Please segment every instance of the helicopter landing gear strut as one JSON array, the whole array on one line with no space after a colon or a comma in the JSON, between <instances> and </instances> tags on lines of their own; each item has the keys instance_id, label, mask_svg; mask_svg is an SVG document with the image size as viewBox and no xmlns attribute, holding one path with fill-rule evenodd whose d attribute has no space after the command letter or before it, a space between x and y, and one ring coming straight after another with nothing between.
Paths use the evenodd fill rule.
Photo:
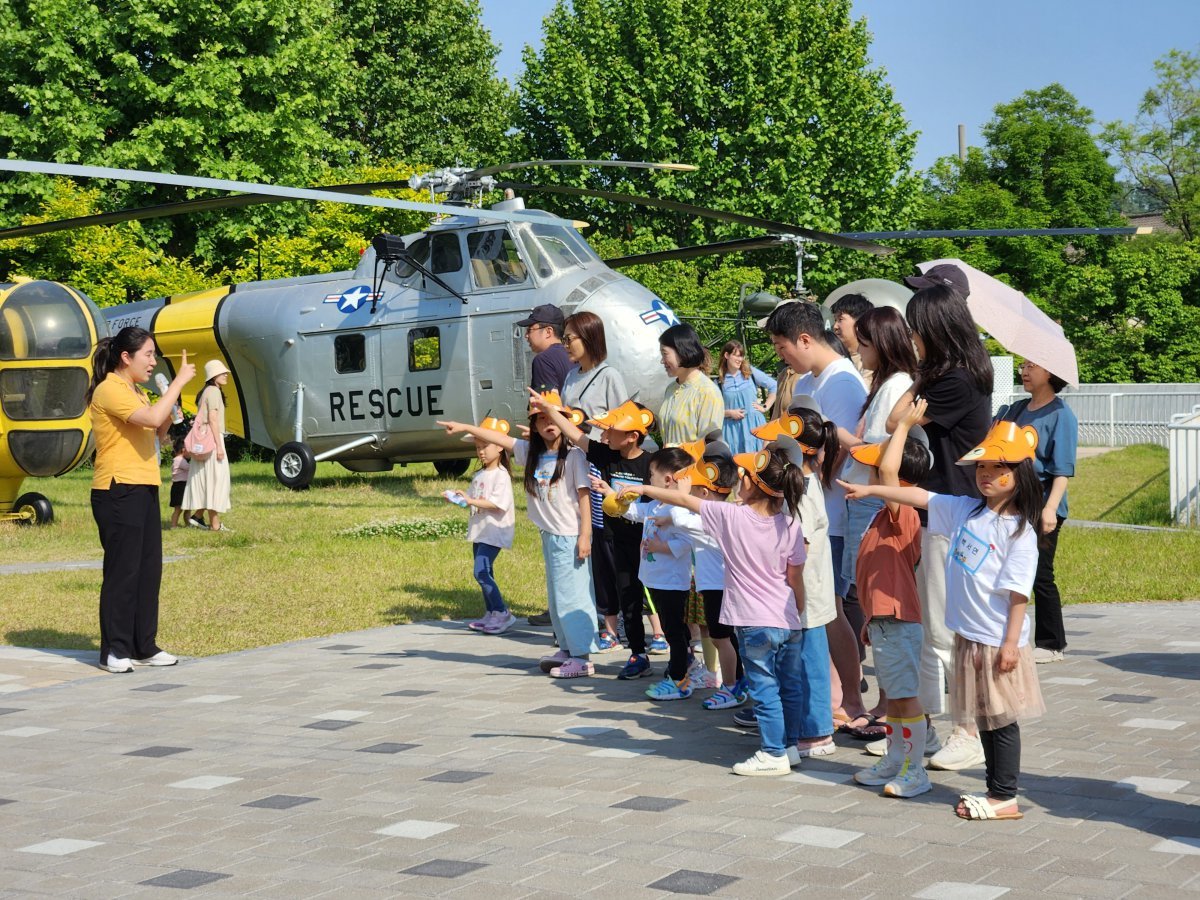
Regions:
<instances>
[{"instance_id":1,"label":"helicopter landing gear strut","mask_svg":"<svg viewBox=\"0 0 1200 900\"><path fill-rule=\"evenodd\" d=\"M53 510L50 501L39 493L31 492L22 495L14 503L10 516L21 526L50 524L53 520Z\"/></svg>"},{"instance_id":2,"label":"helicopter landing gear strut","mask_svg":"<svg viewBox=\"0 0 1200 900\"><path fill-rule=\"evenodd\" d=\"M308 488L315 474L316 458L310 446L302 441L290 441L279 447L274 457L274 472L277 479L281 484L293 490L304 490Z\"/></svg>"}]
</instances>

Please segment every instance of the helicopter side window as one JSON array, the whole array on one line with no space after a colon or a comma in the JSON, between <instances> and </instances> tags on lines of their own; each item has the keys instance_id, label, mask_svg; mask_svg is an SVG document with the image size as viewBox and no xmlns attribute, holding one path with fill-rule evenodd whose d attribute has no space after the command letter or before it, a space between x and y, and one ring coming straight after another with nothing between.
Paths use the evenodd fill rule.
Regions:
<instances>
[{"instance_id":1,"label":"helicopter side window","mask_svg":"<svg viewBox=\"0 0 1200 900\"><path fill-rule=\"evenodd\" d=\"M408 334L408 354L409 370L414 372L440 369L441 364L440 347L440 331L436 326L411 329Z\"/></svg>"},{"instance_id":2,"label":"helicopter side window","mask_svg":"<svg viewBox=\"0 0 1200 900\"><path fill-rule=\"evenodd\" d=\"M563 225L538 223L531 226L532 240L526 240L526 245L535 244L540 248L541 255L557 269L563 270L582 265L587 257L580 258L576 251L576 241L578 237L570 227Z\"/></svg>"},{"instance_id":3,"label":"helicopter side window","mask_svg":"<svg viewBox=\"0 0 1200 900\"><path fill-rule=\"evenodd\" d=\"M472 271L477 285L481 288L490 288L525 283L528 279L528 273L513 238L504 228L479 230L468 235L467 242Z\"/></svg>"},{"instance_id":4,"label":"helicopter side window","mask_svg":"<svg viewBox=\"0 0 1200 900\"><path fill-rule=\"evenodd\" d=\"M462 268L463 260L458 233L441 233L433 236L431 248L431 271L435 274L441 274L457 272Z\"/></svg>"},{"instance_id":5,"label":"helicopter side window","mask_svg":"<svg viewBox=\"0 0 1200 900\"><path fill-rule=\"evenodd\" d=\"M361 334L344 334L335 336L334 343L335 371L340 374L356 373L363 372L366 366L365 336Z\"/></svg>"}]
</instances>

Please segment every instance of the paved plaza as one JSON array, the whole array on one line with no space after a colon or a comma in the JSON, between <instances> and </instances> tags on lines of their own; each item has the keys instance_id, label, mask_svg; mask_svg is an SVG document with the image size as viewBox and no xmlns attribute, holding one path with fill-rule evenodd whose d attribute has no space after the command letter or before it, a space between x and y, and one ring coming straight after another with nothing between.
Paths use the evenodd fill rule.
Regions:
<instances>
[{"instance_id":1,"label":"paved plaza","mask_svg":"<svg viewBox=\"0 0 1200 900\"><path fill-rule=\"evenodd\" d=\"M982 790L982 770L933 774L934 792L912 800L886 799L850 780L853 771L872 762L855 741L781 779L739 778L728 767L754 752L757 737L731 725L731 712L705 712L697 699L654 705L641 696L649 681L617 682L620 654L600 655L597 677L560 683L531 668L548 644L548 629L525 628L498 638L468 633L460 623L435 622L376 629L115 675L101 675L72 656L0 647L0 896L52 895L109 898L140 896L313 897L654 897L670 893L765 899L789 896L908 897L972 900L1005 896L1163 897L1200 891L1200 603L1070 606L1068 661L1039 668L1050 712L1024 728L1023 821L960 822L950 808L959 792Z\"/></svg>"}]
</instances>

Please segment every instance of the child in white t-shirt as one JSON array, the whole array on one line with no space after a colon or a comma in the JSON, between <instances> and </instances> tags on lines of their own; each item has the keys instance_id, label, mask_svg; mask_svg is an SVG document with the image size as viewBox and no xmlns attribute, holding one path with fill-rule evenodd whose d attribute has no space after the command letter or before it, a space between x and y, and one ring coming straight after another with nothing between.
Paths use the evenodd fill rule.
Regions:
<instances>
[{"instance_id":1,"label":"child in white t-shirt","mask_svg":"<svg viewBox=\"0 0 1200 900\"><path fill-rule=\"evenodd\" d=\"M515 511L511 480L511 468L508 451L496 444L466 434L463 440L474 443L480 466L466 492L455 490L445 492L447 501L470 509L466 539L472 543L474 576L481 589L485 606L485 615L467 624L471 630L494 635L503 633L516 623L516 618L507 607L494 577L494 563L501 550L512 548L515 528ZM511 427L508 421L489 416L480 424L481 428L507 434Z\"/></svg>"},{"instance_id":2,"label":"child in white t-shirt","mask_svg":"<svg viewBox=\"0 0 1200 900\"><path fill-rule=\"evenodd\" d=\"M948 536L951 550L946 561L946 624L955 634L951 703L956 722L975 717L984 751L988 794L961 796L955 812L960 818L979 820L1022 818L1016 802L1020 761L1020 719L1037 717L1046 712L1030 647L1026 609L1034 581L1038 557L1037 530L1043 503L1043 490L1032 463L1038 439L1036 429L1002 420L994 425L982 443L959 460L959 465L974 465L976 484L983 499L935 494L920 488L843 484L852 498L875 496L888 501L929 509L929 533Z\"/></svg>"},{"instance_id":3,"label":"child in white t-shirt","mask_svg":"<svg viewBox=\"0 0 1200 900\"><path fill-rule=\"evenodd\" d=\"M594 666L588 657L598 649L594 594L589 564L592 532L588 464L582 451L572 447L546 414L531 411L529 440L516 439L500 432L451 421L438 422L451 434L466 433L510 450L517 464L523 466L528 516L541 533L550 615L559 650L543 657L538 666L555 678L574 678L594 675ZM557 390L544 394L545 401L561 408L577 423L583 421L582 413L562 407Z\"/></svg>"}]
</instances>

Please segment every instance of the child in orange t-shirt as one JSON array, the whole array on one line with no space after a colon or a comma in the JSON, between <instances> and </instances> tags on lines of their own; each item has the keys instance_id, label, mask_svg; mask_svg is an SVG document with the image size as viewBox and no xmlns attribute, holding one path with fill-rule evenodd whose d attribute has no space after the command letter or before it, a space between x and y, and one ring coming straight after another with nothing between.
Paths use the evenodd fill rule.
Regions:
<instances>
[{"instance_id":1,"label":"child in orange t-shirt","mask_svg":"<svg viewBox=\"0 0 1200 900\"><path fill-rule=\"evenodd\" d=\"M857 561L856 582L865 620L861 641L872 648L881 693L887 695L887 750L884 758L870 768L856 772L854 778L860 784L883 787L883 795L908 798L930 791L932 787L922 763L929 726L918 698L920 655L923 636L921 609L914 570L921 558L920 523L915 508L889 501L872 521L862 540ZM916 402L898 424L892 436L881 444L863 444L850 451L856 460L874 468L871 482L885 485L916 484L928 474L932 461L929 443L918 422L925 411L925 400Z\"/></svg>"}]
</instances>

